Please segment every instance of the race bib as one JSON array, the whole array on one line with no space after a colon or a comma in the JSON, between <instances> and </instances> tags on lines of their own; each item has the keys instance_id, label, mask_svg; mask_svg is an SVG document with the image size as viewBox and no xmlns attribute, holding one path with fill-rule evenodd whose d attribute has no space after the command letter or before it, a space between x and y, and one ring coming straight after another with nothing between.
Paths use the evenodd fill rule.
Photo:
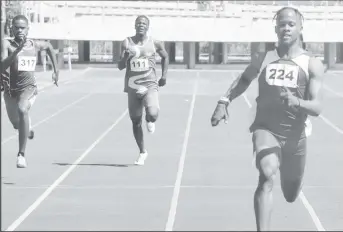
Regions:
<instances>
[{"instance_id":1,"label":"race bib","mask_svg":"<svg viewBox=\"0 0 343 232\"><path fill-rule=\"evenodd\" d=\"M288 87L292 88L296 88L297 86L299 70L299 67L297 66L286 64L268 64L266 68L266 82L270 85Z\"/></svg>"},{"instance_id":2,"label":"race bib","mask_svg":"<svg viewBox=\"0 0 343 232\"><path fill-rule=\"evenodd\" d=\"M150 69L149 64L149 62L147 58L132 58L130 61L130 70L134 72L138 72L147 71Z\"/></svg>"},{"instance_id":3,"label":"race bib","mask_svg":"<svg viewBox=\"0 0 343 232\"><path fill-rule=\"evenodd\" d=\"M26 71L30 72L35 71L36 63L36 57L34 56L18 56L18 71Z\"/></svg>"}]
</instances>

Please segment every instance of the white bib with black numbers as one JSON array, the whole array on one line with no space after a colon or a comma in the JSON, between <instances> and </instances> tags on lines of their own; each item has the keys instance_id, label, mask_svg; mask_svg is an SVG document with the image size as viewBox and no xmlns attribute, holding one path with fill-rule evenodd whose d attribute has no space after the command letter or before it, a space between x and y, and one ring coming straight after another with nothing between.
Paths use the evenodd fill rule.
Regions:
<instances>
[{"instance_id":1,"label":"white bib with black numbers","mask_svg":"<svg viewBox=\"0 0 343 232\"><path fill-rule=\"evenodd\" d=\"M287 87L291 88L295 88L299 85L297 85L298 81L299 67L294 65L284 64L276 63L278 64L268 64L266 68L266 73L265 78L266 76L266 82L270 85Z\"/></svg>"},{"instance_id":2,"label":"white bib with black numbers","mask_svg":"<svg viewBox=\"0 0 343 232\"><path fill-rule=\"evenodd\" d=\"M18 56L18 71L26 71L30 72L35 71L36 63L36 59L38 59L34 56Z\"/></svg>"},{"instance_id":3,"label":"white bib with black numbers","mask_svg":"<svg viewBox=\"0 0 343 232\"><path fill-rule=\"evenodd\" d=\"M147 71L150 69L149 64L149 60L147 58L141 57L143 58L132 58L130 61L130 70L134 72L138 72Z\"/></svg>"}]
</instances>

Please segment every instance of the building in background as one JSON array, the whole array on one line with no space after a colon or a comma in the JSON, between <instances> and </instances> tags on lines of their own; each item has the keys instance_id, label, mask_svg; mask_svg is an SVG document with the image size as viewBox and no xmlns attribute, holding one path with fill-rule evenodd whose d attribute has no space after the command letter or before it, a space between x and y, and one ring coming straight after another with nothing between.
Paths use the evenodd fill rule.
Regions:
<instances>
[{"instance_id":1,"label":"building in background","mask_svg":"<svg viewBox=\"0 0 343 232\"><path fill-rule=\"evenodd\" d=\"M334 21L339 26L330 26L334 29L326 29L337 34L335 28L343 27L343 13L342 2L338 1L168 1L46 1L12 1L6 8L6 12L10 15L14 12L26 15L31 23L31 36L38 39L49 39L53 45L60 54L61 62L67 62L68 47L72 47L71 59L73 63L97 62L106 63L115 63L119 60L120 50L120 42L127 36L134 33L133 26L134 18L139 14L148 15L151 19L151 34L165 36L162 40L166 42L166 46L171 58L171 63L180 64L190 64L188 68L193 68L198 64L221 64L246 63L250 60L251 54L259 50L263 50L273 43L274 37L272 18L276 10L285 5L294 5L304 10L305 18L312 23L310 27L306 26L305 41L312 38L313 42L307 43L308 49L328 63L342 62L342 41L328 41L314 42L313 36L323 37L329 33L313 33L311 28L327 28ZM259 26L269 33L257 33ZM325 51L330 51L330 55L324 55ZM248 34L252 29L256 31ZM310 37L306 34L310 30ZM205 30L211 30L210 34Z\"/></svg>"}]
</instances>

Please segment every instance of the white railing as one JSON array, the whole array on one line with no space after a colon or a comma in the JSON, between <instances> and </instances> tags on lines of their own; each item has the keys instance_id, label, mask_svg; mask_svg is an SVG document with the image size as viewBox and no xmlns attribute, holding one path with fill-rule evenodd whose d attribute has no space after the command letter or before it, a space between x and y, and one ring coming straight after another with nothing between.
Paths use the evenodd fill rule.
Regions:
<instances>
[{"instance_id":1,"label":"white railing","mask_svg":"<svg viewBox=\"0 0 343 232\"><path fill-rule=\"evenodd\" d=\"M196 3L168 2L153 3L140 1L128 3L127 1L109 2L84 2L51 1L40 3L40 7L34 7L41 10L40 15L53 19L46 23L32 22L30 33L32 37L48 39L93 40L120 40L133 33L133 21L137 15L144 14L151 17L151 34L155 37L167 41L219 41L233 42L272 41L276 40L273 28L273 23L272 19L275 13L281 7L272 5L266 6L242 5L226 3L223 8L216 7L206 11L199 10ZM304 32L307 41L319 42L330 41L343 42L343 35L339 29L343 27L343 6L325 7L300 6L298 7L305 17ZM107 30L108 28L121 28L115 32ZM260 33L267 28L272 28L267 33Z\"/></svg>"},{"instance_id":2,"label":"white railing","mask_svg":"<svg viewBox=\"0 0 343 232\"><path fill-rule=\"evenodd\" d=\"M212 6L206 10L200 10L199 3L185 2L175 2L127 1L39 1L35 2L31 1L27 8L28 13L35 13L43 18L48 18L44 21L59 23L66 17L69 22L74 16L89 15L122 15L126 16L142 14L150 16L190 17L214 17L218 18L237 17L253 16L250 18L261 17L272 18L276 11L280 9L280 6L266 5L243 5L227 3L227 1L219 2L206 2L206 4L212 4ZM306 19L333 19L335 20L343 18L343 6L337 6L333 7L327 6L320 7L302 6L297 6Z\"/></svg>"}]
</instances>

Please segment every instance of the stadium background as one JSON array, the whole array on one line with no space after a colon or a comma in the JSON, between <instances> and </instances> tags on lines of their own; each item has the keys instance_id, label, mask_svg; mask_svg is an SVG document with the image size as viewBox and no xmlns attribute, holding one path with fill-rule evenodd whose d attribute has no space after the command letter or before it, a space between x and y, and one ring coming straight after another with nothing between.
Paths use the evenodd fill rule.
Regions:
<instances>
[{"instance_id":1,"label":"stadium background","mask_svg":"<svg viewBox=\"0 0 343 232\"><path fill-rule=\"evenodd\" d=\"M29 36L35 39L46 39L51 41L58 54L61 67L67 67L68 59L68 46L71 53L71 63L116 63L119 59L119 44L125 37L121 37L116 41L107 40L105 36L100 35L101 40L87 40L87 35L83 35L83 40L68 39L67 32L59 31L59 35L48 33L46 26L60 25L60 28L66 28L73 23L81 27L89 26L88 31L94 30L87 20L95 20L102 17L115 17L119 16L128 18L142 14L148 15L152 21L158 20L155 16L161 14L172 22L177 17L183 17L185 23L194 17L203 18L230 18L230 16L238 18L243 25L266 17L271 20L276 10L285 5L295 6L304 11L305 21L309 14L315 28L311 28L312 32L321 25L325 26L329 22L334 22L339 26L343 27L343 1L168 1L89 1L85 2L77 1L2 1L2 28L5 36L10 36L10 21L13 16L20 13L26 15L34 26L33 31ZM217 68L224 64L235 64L239 63L246 64L250 59L252 53L258 50L262 50L272 42L264 43L264 41L254 42L254 37L249 41L245 41L241 37L233 35L237 42L229 41L224 43L213 41L194 41L194 64L186 54L193 42L171 41L166 42L167 50L171 56L171 65L183 64L190 68L194 68L200 64L215 64ZM333 68L343 61L343 43L340 30L333 34L333 42L329 43L323 43L320 31L315 31L310 38L305 36L305 41L311 39L307 44L308 50L323 60L325 64ZM110 30L114 35L123 29L118 27L109 28L104 26L103 30ZM228 27L224 28L218 26L217 31L226 31L234 34L230 29L231 24L227 23ZM182 37L181 32L175 31L176 37ZM255 12L253 17L246 16L250 12ZM329 50L332 54L325 55L325 50ZM40 60L41 55L46 58L45 54L38 54ZM77 24L73 18L78 18ZM237 11L244 12L237 15ZM133 21L129 27L133 28ZM268 12L267 17L263 12Z\"/></svg>"}]
</instances>

